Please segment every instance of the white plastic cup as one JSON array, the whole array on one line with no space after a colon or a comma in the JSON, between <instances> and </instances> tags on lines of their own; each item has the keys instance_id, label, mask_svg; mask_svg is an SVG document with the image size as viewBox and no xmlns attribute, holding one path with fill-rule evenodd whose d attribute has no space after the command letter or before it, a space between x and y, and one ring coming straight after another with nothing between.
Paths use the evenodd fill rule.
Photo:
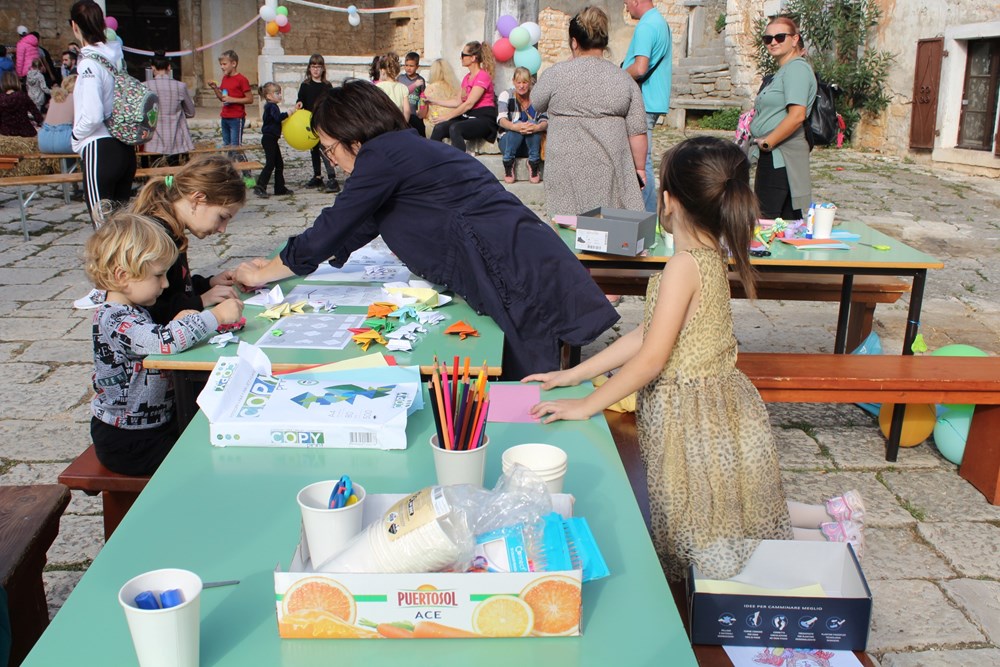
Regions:
<instances>
[{"instance_id":1,"label":"white plastic cup","mask_svg":"<svg viewBox=\"0 0 1000 667\"><path fill-rule=\"evenodd\" d=\"M359 484L353 484L353 493L359 498L357 503L337 509L329 509L329 498L339 479L318 482L305 487L297 494L297 501L301 511L303 527L311 561L314 566L323 563L341 551L363 529L363 506L366 496L365 488Z\"/></svg>"},{"instance_id":2,"label":"white plastic cup","mask_svg":"<svg viewBox=\"0 0 1000 667\"><path fill-rule=\"evenodd\" d=\"M836 207L824 208L826 207L815 208L813 228L813 239L827 239L831 238L836 211Z\"/></svg>"},{"instance_id":3,"label":"white plastic cup","mask_svg":"<svg viewBox=\"0 0 1000 667\"><path fill-rule=\"evenodd\" d=\"M558 447L546 444L530 443L515 446L505 450L502 456L502 469L506 475L515 464L523 465L539 476L545 483L550 493L562 493L565 474L568 468L568 457L565 451Z\"/></svg>"},{"instance_id":4,"label":"white plastic cup","mask_svg":"<svg viewBox=\"0 0 1000 667\"><path fill-rule=\"evenodd\" d=\"M438 446L438 438L436 434L430 438L430 446L433 452L437 481L438 485L445 486L461 484L468 484L483 487L486 459L486 451L489 444L489 436L484 437L483 445L474 449L466 450L448 450Z\"/></svg>"},{"instance_id":5,"label":"white plastic cup","mask_svg":"<svg viewBox=\"0 0 1000 667\"><path fill-rule=\"evenodd\" d=\"M202 589L202 581L197 575L187 570L175 569L161 569L139 575L128 581L119 591L119 601L124 611L140 666L145 667L198 667L200 659L200 596ZM135 596L149 590L158 600L162 591L178 588L182 593L184 601L179 605L165 609L149 610L141 609L136 605Z\"/></svg>"}]
</instances>

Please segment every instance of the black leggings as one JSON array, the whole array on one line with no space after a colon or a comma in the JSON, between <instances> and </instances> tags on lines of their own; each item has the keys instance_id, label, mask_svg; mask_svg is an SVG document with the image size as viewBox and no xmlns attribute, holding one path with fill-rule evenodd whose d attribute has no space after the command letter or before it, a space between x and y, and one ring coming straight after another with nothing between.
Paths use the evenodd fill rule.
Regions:
<instances>
[{"instance_id":1,"label":"black leggings","mask_svg":"<svg viewBox=\"0 0 1000 667\"><path fill-rule=\"evenodd\" d=\"M265 156L265 164L257 180L257 186L266 191L273 170L275 178L275 186L274 190L276 194L280 194L286 189L283 171L283 158L278 143L278 138L275 136L263 133L261 141Z\"/></svg>"},{"instance_id":2,"label":"black leggings","mask_svg":"<svg viewBox=\"0 0 1000 667\"><path fill-rule=\"evenodd\" d=\"M135 149L112 137L103 137L91 142L84 147L81 153L82 172L84 177L85 200L95 229L103 224L106 212L101 203L110 204L111 209L121 207L129 201L137 165Z\"/></svg>"},{"instance_id":3,"label":"black leggings","mask_svg":"<svg viewBox=\"0 0 1000 667\"><path fill-rule=\"evenodd\" d=\"M801 210L793 209L787 172L786 168L775 169L773 165L773 154L768 151L760 151L755 178L754 189L760 204L762 219L774 219L779 217L785 220L797 220L802 219Z\"/></svg>"},{"instance_id":4,"label":"black leggings","mask_svg":"<svg viewBox=\"0 0 1000 667\"><path fill-rule=\"evenodd\" d=\"M97 457L101 464L114 472L126 475L152 475L171 449L179 435L176 417L166 424L154 428L142 429L120 429L105 423L93 416L91 422L91 435Z\"/></svg>"},{"instance_id":5,"label":"black leggings","mask_svg":"<svg viewBox=\"0 0 1000 667\"><path fill-rule=\"evenodd\" d=\"M446 138L450 139L452 145L462 151L466 150L465 139L485 139L496 135L497 127L497 115L496 108L491 106L473 109L461 116L435 124L430 140L442 141Z\"/></svg>"}]
</instances>

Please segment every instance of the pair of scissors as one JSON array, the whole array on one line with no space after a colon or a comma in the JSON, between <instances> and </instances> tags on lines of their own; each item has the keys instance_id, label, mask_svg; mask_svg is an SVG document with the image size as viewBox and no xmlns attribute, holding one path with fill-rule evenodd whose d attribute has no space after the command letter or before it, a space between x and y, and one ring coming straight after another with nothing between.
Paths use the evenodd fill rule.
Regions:
<instances>
[{"instance_id":1,"label":"pair of scissors","mask_svg":"<svg viewBox=\"0 0 1000 667\"><path fill-rule=\"evenodd\" d=\"M328 509L339 509L345 507L353 494L353 490L352 483L348 475L343 475L332 490L328 505Z\"/></svg>"},{"instance_id":2,"label":"pair of scissors","mask_svg":"<svg viewBox=\"0 0 1000 667\"><path fill-rule=\"evenodd\" d=\"M872 244L858 241L858 244L865 246L870 247L878 251L887 251L891 249L891 246L887 245L879 244Z\"/></svg>"}]
</instances>

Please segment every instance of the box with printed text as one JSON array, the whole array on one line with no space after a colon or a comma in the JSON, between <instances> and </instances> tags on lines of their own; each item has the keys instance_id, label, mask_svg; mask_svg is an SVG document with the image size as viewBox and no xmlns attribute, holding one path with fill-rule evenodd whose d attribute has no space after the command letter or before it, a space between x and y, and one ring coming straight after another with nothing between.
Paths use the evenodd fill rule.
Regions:
<instances>
[{"instance_id":1,"label":"box with printed text","mask_svg":"<svg viewBox=\"0 0 1000 667\"><path fill-rule=\"evenodd\" d=\"M872 608L872 595L853 548L847 543L813 541L767 540L761 542L739 575L724 581L706 579L693 565L686 580L692 644L743 646L772 646L861 651L867 647Z\"/></svg>"}]
</instances>

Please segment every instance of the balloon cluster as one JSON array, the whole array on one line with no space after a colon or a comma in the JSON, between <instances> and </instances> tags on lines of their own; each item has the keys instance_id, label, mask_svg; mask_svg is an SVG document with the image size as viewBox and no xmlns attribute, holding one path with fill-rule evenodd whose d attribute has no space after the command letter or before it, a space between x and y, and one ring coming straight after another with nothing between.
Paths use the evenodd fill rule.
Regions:
<instances>
[{"instance_id":1,"label":"balloon cluster","mask_svg":"<svg viewBox=\"0 0 1000 667\"><path fill-rule=\"evenodd\" d=\"M497 32L502 36L493 44L493 50L496 60L500 62L506 62L513 58L514 64L519 67L525 67L532 74L536 74L541 64L541 55L536 47L541 35L540 26L534 22L526 22L518 25L517 19L509 15L502 15L497 22Z\"/></svg>"},{"instance_id":2,"label":"balloon cluster","mask_svg":"<svg viewBox=\"0 0 1000 667\"><path fill-rule=\"evenodd\" d=\"M350 5L347 7L348 15L348 20L349 24L353 27L359 26L361 21L359 13L355 5Z\"/></svg>"},{"instance_id":3,"label":"balloon cluster","mask_svg":"<svg viewBox=\"0 0 1000 667\"><path fill-rule=\"evenodd\" d=\"M260 18L266 22L265 30L268 35L273 37L281 33L287 33L292 29L288 17L288 9L284 6L280 6L273 8L267 5L265 5L260 8L259 12Z\"/></svg>"},{"instance_id":4,"label":"balloon cluster","mask_svg":"<svg viewBox=\"0 0 1000 667\"><path fill-rule=\"evenodd\" d=\"M112 42L118 39L117 30L119 26L117 19L111 16L107 16L105 19L105 42Z\"/></svg>"}]
</instances>

